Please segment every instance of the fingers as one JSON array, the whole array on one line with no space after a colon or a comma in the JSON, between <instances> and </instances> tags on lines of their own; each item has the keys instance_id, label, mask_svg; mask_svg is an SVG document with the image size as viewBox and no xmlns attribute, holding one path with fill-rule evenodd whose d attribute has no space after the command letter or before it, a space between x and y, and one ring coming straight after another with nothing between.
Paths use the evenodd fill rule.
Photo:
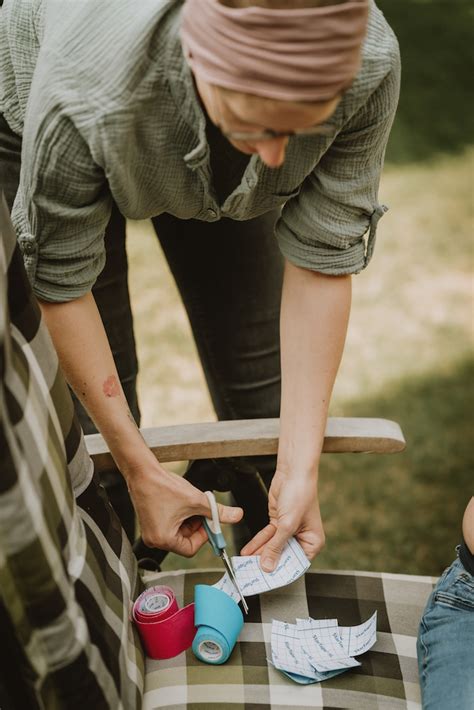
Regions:
<instances>
[{"instance_id":1,"label":"fingers","mask_svg":"<svg viewBox=\"0 0 474 710\"><path fill-rule=\"evenodd\" d=\"M243 518L243 508L236 506L229 506L218 503L217 505L218 509L219 519L221 523L230 523L230 524L238 522ZM197 512L201 515L203 515L210 519L212 518L212 514L207 496L203 493L201 493Z\"/></svg>"},{"instance_id":2,"label":"fingers","mask_svg":"<svg viewBox=\"0 0 474 710\"><path fill-rule=\"evenodd\" d=\"M297 539L304 553L308 560L313 560L316 556L324 547L324 541L319 544L307 543L299 539L296 534L296 539Z\"/></svg>"},{"instance_id":3,"label":"fingers","mask_svg":"<svg viewBox=\"0 0 474 710\"><path fill-rule=\"evenodd\" d=\"M311 561L315 556L319 554L324 547L325 543L325 535L322 527L316 531L314 530L310 532L306 531L295 536L302 548L307 558Z\"/></svg>"},{"instance_id":4,"label":"fingers","mask_svg":"<svg viewBox=\"0 0 474 710\"><path fill-rule=\"evenodd\" d=\"M239 507L229 506L221 504L218 504L219 518L220 522L225 523L234 523L238 522L242 519L243 515L243 509Z\"/></svg>"},{"instance_id":5,"label":"fingers","mask_svg":"<svg viewBox=\"0 0 474 710\"><path fill-rule=\"evenodd\" d=\"M177 554L188 558L194 556L198 551L208 540L207 533L202 525L190 535L183 535L179 531L170 549Z\"/></svg>"},{"instance_id":6,"label":"fingers","mask_svg":"<svg viewBox=\"0 0 474 710\"><path fill-rule=\"evenodd\" d=\"M283 548L291 536L291 532L286 530L282 525L279 525L274 534L264 547L261 553L261 559L260 564L264 572L272 572L277 565Z\"/></svg>"},{"instance_id":7,"label":"fingers","mask_svg":"<svg viewBox=\"0 0 474 710\"><path fill-rule=\"evenodd\" d=\"M168 476L171 483L168 487L164 486L159 486L148 495L138 498L140 506L138 512L143 541L150 547L156 547L169 550L187 557L193 556L208 539L207 535L202 523L202 516L212 517L209 501L206 495L187 481L174 474ZM241 507L218 504L216 509L221 523L236 523L242 519L243 511ZM158 506L162 506L164 514L157 520L153 497L158 499Z\"/></svg>"},{"instance_id":8,"label":"fingers","mask_svg":"<svg viewBox=\"0 0 474 710\"><path fill-rule=\"evenodd\" d=\"M180 531L185 537L189 537L201 527L202 527L202 518L199 516L195 516L190 518L189 518L183 522L181 526Z\"/></svg>"},{"instance_id":9,"label":"fingers","mask_svg":"<svg viewBox=\"0 0 474 710\"><path fill-rule=\"evenodd\" d=\"M205 530L202 524L201 516L194 516L185 520L181 525L175 540L170 548L173 552L188 557L192 557L202 546L209 539ZM234 523L239 521L243 517L243 512L242 508L218 504L219 521L223 523Z\"/></svg>"},{"instance_id":10,"label":"fingers","mask_svg":"<svg viewBox=\"0 0 474 710\"><path fill-rule=\"evenodd\" d=\"M255 535L242 549L240 554L245 556L258 554L258 550L264 546L274 535L276 530L276 526L271 523L264 528Z\"/></svg>"}]
</instances>

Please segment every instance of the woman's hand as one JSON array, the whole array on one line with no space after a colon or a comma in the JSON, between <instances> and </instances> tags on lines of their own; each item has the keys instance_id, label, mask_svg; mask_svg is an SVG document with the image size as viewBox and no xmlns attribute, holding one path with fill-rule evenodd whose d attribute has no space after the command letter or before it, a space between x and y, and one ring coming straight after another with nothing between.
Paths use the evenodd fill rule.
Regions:
<instances>
[{"instance_id":1,"label":"woman's hand","mask_svg":"<svg viewBox=\"0 0 474 710\"><path fill-rule=\"evenodd\" d=\"M143 540L149 546L170 550L187 557L194 555L206 541L207 537L199 516L210 515L208 500L204 494L182 478L165 470L158 462L147 446L131 415L121 386L102 322L92 294L88 293L78 299L63 303L41 302L41 308L67 379L102 434L120 471L125 477L140 524ZM226 523L239 521L243 514L242 509L219 505L220 521Z\"/></svg>"},{"instance_id":2,"label":"woman's hand","mask_svg":"<svg viewBox=\"0 0 474 710\"><path fill-rule=\"evenodd\" d=\"M148 546L172 551L186 557L192 557L208 539L200 516L210 516L210 509L207 497L202 492L180 476L167 471L155 460L147 465L127 471L126 477L131 497L140 523L141 533L144 543ZM222 523L236 523L242 518L243 510L238 507L232 507L219 504L219 518Z\"/></svg>"},{"instance_id":3,"label":"woman's hand","mask_svg":"<svg viewBox=\"0 0 474 710\"><path fill-rule=\"evenodd\" d=\"M267 571L274 570L284 546L291 536L295 536L310 560L322 549L325 540L317 494L317 476L324 439L329 403L335 378L342 354L351 301L351 276L332 276L297 266L286 260L285 265L280 324L282 376L282 389L277 467L269 493L269 524L254 537L242 550L242 554L261 554L261 567Z\"/></svg>"},{"instance_id":4,"label":"woman's hand","mask_svg":"<svg viewBox=\"0 0 474 710\"><path fill-rule=\"evenodd\" d=\"M295 536L309 560L313 559L324 546L325 539L317 494L317 477L313 474L301 475L284 473L280 470L276 470L269 492L269 513L270 523L263 529L242 549L241 554L246 555L261 554L261 565L265 572L273 571L279 560L283 548L291 536Z\"/></svg>"}]
</instances>

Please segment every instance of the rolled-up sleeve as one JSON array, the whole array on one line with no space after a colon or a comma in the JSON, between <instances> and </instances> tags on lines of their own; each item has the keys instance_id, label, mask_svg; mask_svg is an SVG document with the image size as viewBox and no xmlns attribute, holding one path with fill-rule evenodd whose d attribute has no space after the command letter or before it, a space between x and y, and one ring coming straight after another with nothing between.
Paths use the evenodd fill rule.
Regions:
<instances>
[{"instance_id":1,"label":"rolled-up sleeve","mask_svg":"<svg viewBox=\"0 0 474 710\"><path fill-rule=\"evenodd\" d=\"M105 263L104 232L110 216L111 198L102 169L94 162L87 142L69 117L53 111L44 119L25 122L20 185L15 202L12 216L28 274L36 295L43 300L61 302L75 299L90 291Z\"/></svg>"},{"instance_id":2,"label":"rolled-up sleeve","mask_svg":"<svg viewBox=\"0 0 474 710\"><path fill-rule=\"evenodd\" d=\"M369 263L374 247L377 223L387 208L378 203L378 189L385 151L398 101L400 77L400 64L398 55L393 58L392 68L366 102L344 126L315 168L305 180L298 195L291 199L285 206L276 227L276 235L283 255L295 265L331 275L358 273Z\"/></svg>"}]
</instances>

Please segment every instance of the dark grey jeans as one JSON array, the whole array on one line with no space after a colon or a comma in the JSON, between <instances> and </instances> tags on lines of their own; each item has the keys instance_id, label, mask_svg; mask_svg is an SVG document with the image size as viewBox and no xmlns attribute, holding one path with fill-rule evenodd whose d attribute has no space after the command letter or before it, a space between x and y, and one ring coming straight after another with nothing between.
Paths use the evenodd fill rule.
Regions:
<instances>
[{"instance_id":1,"label":"dark grey jeans","mask_svg":"<svg viewBox=\"0 0 474 710\"><path fill-rule=\"evenodd\" d=\"M224 219L214 223L179 219L167 214L154 218L153 223L187 312L215 410L219 419L279 417L280 384L279 318L282 277L282 260L274 235L274 223L279 213L273 212L251 220L240 222ZM136 381L138 369L127 279L128 268L125 247L125 220L115 206L106 231L105 241L107 254L106 265L92 290L103 320L119 374L131 410L138 424L140 419L136 391ZM0 186L11 206L18 185L21 139L14 135L0 115ZM108 490L124 524L131 537L133 516L121 476L105 482L109 489L118 486L117 496ZM258 458L258 468L268 486L274 470L275 456ZM76 407L85 433L93 433L95 427L77 400Z\"/></svg>"}]
</instances>

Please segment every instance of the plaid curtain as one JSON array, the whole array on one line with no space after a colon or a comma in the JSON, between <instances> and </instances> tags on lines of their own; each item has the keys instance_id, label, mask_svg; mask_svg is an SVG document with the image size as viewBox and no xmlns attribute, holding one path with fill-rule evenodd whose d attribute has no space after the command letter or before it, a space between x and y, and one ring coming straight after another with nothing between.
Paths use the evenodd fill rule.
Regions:
<instances>
[{"instance_id":1,"label":"plaid curtain","mask_svg":"<svg viewBox=\"0 0 474 710\"><path fill-rule=\"evenodd\" d=\"M28 698L28 708L99 710L103 708L141 708L144 680L144 658L140 643L129 618L130 601L142 590L133 553L116 515L94 474L68 390L38 306L28 283L4 199L0 196L0 597L3 606L0 619L5 664L10 660L11 673L4 671L4 682L11 705L22 695ZM22 681L22 692L16 685Z\"/></svg>"}]
</instances>

